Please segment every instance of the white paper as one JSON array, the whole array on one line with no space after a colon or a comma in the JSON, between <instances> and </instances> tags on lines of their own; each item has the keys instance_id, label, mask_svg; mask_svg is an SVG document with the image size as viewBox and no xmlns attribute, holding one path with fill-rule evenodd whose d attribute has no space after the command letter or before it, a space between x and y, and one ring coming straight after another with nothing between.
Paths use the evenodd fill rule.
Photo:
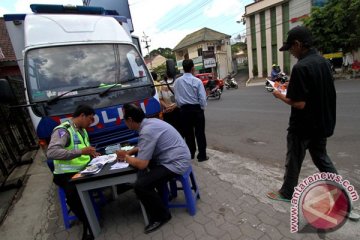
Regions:
<instances>
[{"instance_id":1,"label":"white paper","mask_svg":"<svg viewBox=\"0 0 360 240\"><path fill-rule=\"evenodd\" d=\"M111 166L111 170L118 169L127 168L129 165L129 163L123 162L119 162L115 163L115 164Z\"/></svg>"},{"instance_id":2,"label":"white paper","mask_svg":"<svg viewBox=\"0 0 360 240\"><path fill-rule=\"evenodd\" d=\"M287 91L287 89L282 87L284 86L281 84L280 84L277 86L275 86L275 82L267 79L267 80L273 88L275 90L279 91L281 94L286 95Z\"/></svg>"},{"instance_id":3,"label":"white paper","mask_svg":"<svg viewBox=\"0 0 360 240\"><path fill-rule=\"evenodd\" d=\"M86 168L82 171L79 173L86 175L94 174L98 173L102 169L105 164L112 162L117 158L116 154L108 154L110 155L105 155L99 156L91 160Z\"/></svg>"},{"instance_id":4,"label":"white paper","mask_svg":"<svg viewBox=\"0 0 360 240\"><path fill-rule=\"evenodd\" d=\"M128 151L134 148L134 146L125 146L120 148L122 149L120 150Z\"/></svg>"},{"instance_id":5,"label":"white paper","mask_svg":"<svg viewBox=\"0 0 360 240\"><path fill-rule=\"evenodd\" d=\"M117 157L115 153L113 154L99 156L91 160L91 161L88 165L90 166L95 164L99 164L99 163L103 165L105 165L107 163L113 162Z\"/></svg>"},{"instance_id":6,"label":"white paper","mask_svg":"<svg viewBox=\"0 0 360 240\"><path fill-rule=\"evenodd\" d=\"M86 175L95 174L99 172L100 172L101 168L102 170L103 164L97 163L99 164L95 164L90 166L89 165L82 171L79 173Z\"/></svg>"}]
</instances>

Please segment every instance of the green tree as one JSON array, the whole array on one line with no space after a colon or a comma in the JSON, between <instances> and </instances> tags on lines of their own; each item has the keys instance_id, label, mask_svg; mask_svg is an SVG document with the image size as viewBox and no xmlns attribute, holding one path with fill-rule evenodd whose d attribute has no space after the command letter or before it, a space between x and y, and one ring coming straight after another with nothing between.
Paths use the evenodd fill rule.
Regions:
<instances>
[{"instance_id":1,"label":"green tree","mask_svg":"<svg viewBox=\"0 0 360 240\"><path fill-rule=\"evenodd\" d=\"M233 56L240 51L244 51L246 54L247 50L247 46L246 43L240 42L238 42L232 45L231 46L231 51Z\"/></svg>"},{"instance_id":2,"label":"green tree","mask_svg":"<svg viewBox=\"0 0 360 240\"><path fill-rule=\"evenodd\" d=\"M312 7L311 16L304 20L304 25L310 29L314 37L315 44L319 50L325 53L335 52L341 49L345 52L348 52L352 50L357 50L360 46L360 0L329 0L327 4L323 7Z\"/></svg>"},{"instance_id":3,"label":"green tree","mask_svg":"<svg viewBox=\"0 0 360 240\"><path fill-rule=\"evenodd\" d=\"M175 55L172 50L173 49L167 48L157 48L159 49L155 49L150 52L151 57L152 56L161 55L167 59L174 59L175 61Z\"/></svg>"},{"instance_id":4,"label":"green tree","mask_svg":"<svg viewBox=\"0 0 360 240\"><path fill-rule=\"evenodd\" d=\"M166 58L167 59L174 59L172 60L176 61L175 55L171 48L159 48L151 51L150 54L152 57L153 58L158 55L160 55ZM166 65L165 63L153 69L152 71L156 72L158 76L158 79L161 80L166 73ZM148 55L146 55L145 58L148 58Z\"/></svg>"},{"instance_id":5,"label":"green tree","mask_svg":"<svg viewBox=\"0 0 360 240\"><path fill-rule=\"evenodd\" d=\"M160 65L152 70L157 73L158 77L158 81L163 79L163 77L166 73L166 65L165 63L161 65Z\"/></svg>"}]
</instances>

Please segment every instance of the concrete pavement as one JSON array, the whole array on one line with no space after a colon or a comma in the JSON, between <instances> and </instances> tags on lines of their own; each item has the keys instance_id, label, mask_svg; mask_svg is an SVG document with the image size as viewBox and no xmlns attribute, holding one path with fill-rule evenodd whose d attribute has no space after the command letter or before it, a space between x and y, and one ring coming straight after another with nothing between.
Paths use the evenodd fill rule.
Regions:
<instances>
[{"instance_id":1,"label":"concrete pavement","mask_svg":"<svg viewBox=\"0 0 360 240\"><path fill-rule=\"evenodd\" d=\"M257 86L265 85L266 78L258 77L254 78L250 78L245 81L245 85L246 87ZM354 79L360 79L360 77L356 75L341 73L337 73L333 75L335 80L350 80L351 78Z\"/></svg>"},{"instance_id":2,"label":"concrete pavement","mask_svg":"<svg viewBox=\"0 0 360 240\"><path fill-rule=\"evenodd\" d=\"M290 233L289 213L290 203L269 201L265 196L263 188L259 182L272 188L280 182L278 176L281 170L269 169L258 164L252 165L251 160L209 149L209 161L201 163L193 162L193 167L200 190L201 199L197 203L197 214L193 217L188 214L185 209L171 209L172 220L157 231L147 235L143 234L144 224L140 208L132 189L120 195L118 199L108 202L101 210L102 233L96 239L106 240L117 239L216 239L307 239L350 239L360 239L359 223L348 221L343 227L336 231L325 235ZM48 240L53 239L66 240L81 239L81 226L77 223L69 230L64 229L60 211L56 188L52 183L51 174L47 168L44 155L38 153L34 162L27 173L27 181L23 189L18 195L14 203L0 229L0 235L2 240L20 240L35 239ZM239 171L226 166L239 165Z\"/></svg>"}]
</instances>

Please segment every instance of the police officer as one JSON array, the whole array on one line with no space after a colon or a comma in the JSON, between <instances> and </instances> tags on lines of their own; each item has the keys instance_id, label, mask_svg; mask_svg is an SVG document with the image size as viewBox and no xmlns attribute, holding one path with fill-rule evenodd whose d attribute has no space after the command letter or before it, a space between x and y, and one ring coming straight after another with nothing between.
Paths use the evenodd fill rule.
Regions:
<instances>
[{"instance_id":1,"label":"police officer","mask_svg":"<svg viewBox=\"0 0 360 240\"><path fill-rule=\"evenodd\" d=\"M51 136L51 140L48 147L47 155L48 159L52 159L54 164L54 183L64 189L69 207L83 224L83 235L82 239L93 239L93 238L81 201L74 184L69 181L73 175L82 170L86 167L92 157L95 157L100 155L94 147L90 146L88 134L85 128L89 127L94 121L94 117L95 113L94 109L89 106L83 105L78 106L73 114L73 118L60 124L60 125L55 128Z\"/></svg>"}]
</instances>

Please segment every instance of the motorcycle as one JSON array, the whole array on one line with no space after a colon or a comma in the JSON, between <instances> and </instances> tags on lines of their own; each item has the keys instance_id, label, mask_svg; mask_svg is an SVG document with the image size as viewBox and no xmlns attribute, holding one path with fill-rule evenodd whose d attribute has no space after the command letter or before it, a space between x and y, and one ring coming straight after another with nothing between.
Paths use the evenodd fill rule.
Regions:
<instances>
[{"instance_id":1,"label":"motorcycle","mask_svg":"<svg viewBox=\"0 0 360 240\"><path fill-rule=\"evenodd\" d=\"M234 78L229 78L229 77L225 80L225 84L224 82L226 89L234 88L237 89L238 87L238 83L236 82Z\"/></svg>"},{"instance_id":2,"label":"motorcycle","mask_svg":"<svg viewBox=\"0 0 360 240\"><path fill-rule=\"evenodd\" d=\"M271 81L277 84L281 84L282 85L288 82L288 77L284 72L280 72L275 78L271 78L270 76L266 78L265 85L265 89L269 92L273 92L274 90L273 86L271 85L269 81Z\"/></svg>"},{"instance_id":3,"label":"motorcycle","mask_svg":"<svg viewBox=\"0 0 360 240\"><path fill-rule=\"evenodd\" d=\"M215 86L207 86L206 89L206 95L207 99L211 98L215 98L219 100L221 97L222 92L218 85L213 85Z\"/></svg>"}]
</instances>

